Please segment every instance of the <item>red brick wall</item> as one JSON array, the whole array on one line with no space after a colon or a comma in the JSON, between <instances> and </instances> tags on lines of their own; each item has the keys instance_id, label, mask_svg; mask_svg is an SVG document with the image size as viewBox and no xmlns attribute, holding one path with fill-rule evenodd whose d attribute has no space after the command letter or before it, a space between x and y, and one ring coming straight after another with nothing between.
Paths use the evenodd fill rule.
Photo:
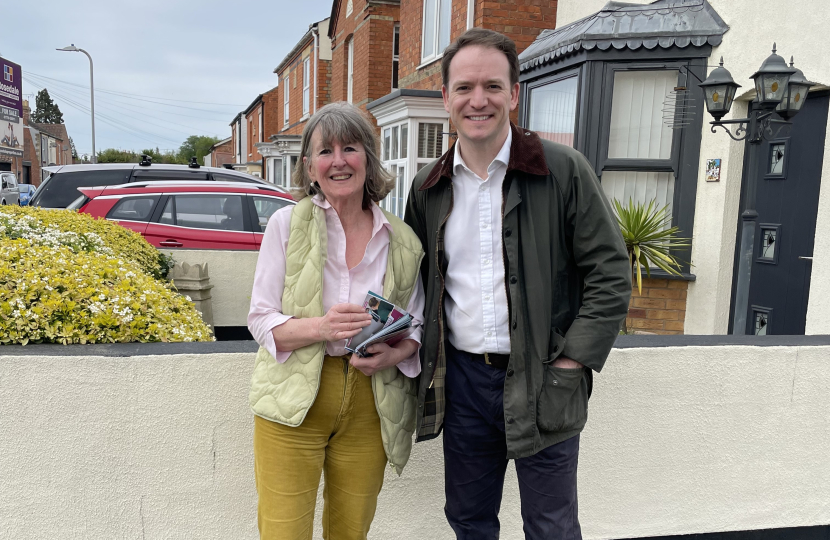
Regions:
<instances>
[{"instance_id":1,"label":"red brick wall","mask_svg":"<svg viewBox=\"0 0 830 540\"><path fill-rule=\"evenodd\" d=\"M263 140L268 143L272 135L277 134L282 127L282 102L279 86L263 94L262 98L263 104Z\"/></svg>"},{"instance_id":2,"label":"red brick wall","mask_svg":"<svg viewBox=\"0 0 830 540\"><path fill-rule=\"evenodd\" d=\"M308 46L297 54L295 58L287 65L283 69L279 74L280 85L278 94L279 120L278 134L288 134L297 135L301 134L305 124L305 120L301 120L303 113L303 79L304 55L310 59L309 66L310 77L309 116L314 112L314 64L313 49L313 40L309 40ZM317 84L317 105L318 109L327 102L331 74L330 61L318 59L317 64L318 77ZM288 129L284 128L283 108L285 91L289 92L289 118ZM284 79L287 74L290 82L286 88Z\"/></svg>"},{"instance_id":3,"label":"red brick wall","mask_svg":"<svg viewBox=\"0 0 830 540\"><path fill-rule=\"evenodd\" d=\"M346 0L342 0L337 20L333 23L334 33L332 41L331 90L330 101L342 101L347 100L348 40L354 39L353 72L353 103L365 110L367 104L392 92L393 44L394 25L399 23L399 6L391 4L367 4L361 0L355 0L353 13L347 17L345 13Z\"/></svg>"},{"instance_id":4,"label":"red brick wall","mask_svg":"<svg viewBox=\"0 0 830 540\"><path fill-rule=\"evenodd\" d=\"M683 334L685 317L688 282L679 280L655 279L644 279L642 293L638 292L636 284L633 288L628 317L626 321L627 332L631 333L639 331L660 334Z\"/></svg>"},{"instance_id":5,"label":"red brick wall","mask_svg":"<svg viewBox=\"0 0 830 540\"><path fill-rule=\"evenodd\" d=\"M229 141L216 147L215 147L211 154L211 163L213 167L221 167L227 163L233 163L233 141Z\"/></svg>"},{"instance_id":6,"label":"red brick wall","mask_svg":"<svg viewBox=\"0 0 830 540\"><path fill-rule=\"evenodd\" d=\"M264 135L260 138L259 115L263 110L262 104L259 104L245 116L245 121L247 125L247 149L243 161L251 162L256 161L261 161L262 157L255 145L258 142L264 142L268 140ZM263 127L265 119L263 116Z\"/></svg>"},{"instance_id":7,"label":"red brick wall","mask_svg":"<svg viewBox=\"0 0 830 540\"><path fill-rule=\"evenodd\" d=\"M488 1L476 0L474 25L503 33L515 41L519 53L529 46L542 30L555 28L556 0L504 0ZM421 42L423 11L423 0L401 0L401 36L400 67L401 87L419 89L439 90L442 84L441 77L440 59L420 69L416 69L421 64ZM467 0L452 0L451 42L466 30Z\"/></svg>"}]
</instances>

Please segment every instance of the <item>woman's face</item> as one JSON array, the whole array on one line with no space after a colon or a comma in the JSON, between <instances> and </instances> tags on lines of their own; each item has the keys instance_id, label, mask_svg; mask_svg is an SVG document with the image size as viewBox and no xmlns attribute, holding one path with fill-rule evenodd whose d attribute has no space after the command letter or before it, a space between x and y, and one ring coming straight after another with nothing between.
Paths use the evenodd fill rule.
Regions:
<instances>
[{"instance_id":1,"label":"woman's face","mask_svg":"<svg viewBox=\"0 0 830 540\"><path fill-rule=\"evenodd\" d=\"M358 142L343 144L333 140L329 146L323 144L319 128L313 132L311 139L311 158L303 158L305 164L308 168L310 178L318 183L326 199L333 204L343 201L354 199L362 204L364 188L366 177L366 154L364 146Z\"/></svg>"}]
</instances>

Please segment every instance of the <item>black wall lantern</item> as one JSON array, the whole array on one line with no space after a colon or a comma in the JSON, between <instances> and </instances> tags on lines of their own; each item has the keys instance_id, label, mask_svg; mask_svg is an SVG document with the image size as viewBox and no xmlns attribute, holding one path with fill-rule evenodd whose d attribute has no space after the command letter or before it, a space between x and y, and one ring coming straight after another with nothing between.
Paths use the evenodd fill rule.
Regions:
<instances>
[{"instance_id":1,"label":"black wall lantern","mask_svg":"<svg viewBox=\"0 0 830 540\"><path fill-rule=\"evenodd\" d=\"M722 120L723 116L730 110L738 86L732 79L731 75L723 66L723 62L699 85L704 91L707 109L713 117L711 132L716 133L717 126L723 128L731 138L737 141L747 140L749 154L744 207L741 215L742 223L735 295L733 306L733 333L746 334L747 325L750 283L758 217L756 201L760 144L765 138L772 141L783 127L793 125L789 120L802 108L812 83L792 63L788 66L783 58L776 54L776 47L774 43L772 53L762 64L759 70L751 76L755 83L756 95L753 108L748 118ZM733 134L730 128L731 124L739 125ZM782 119L774 118L776 112ZM773 132L773 125L779 127Z\"/></svg>"},{"instance_id":2,"label":"black wall lantern","mask_svg":"<svg viewBox=\"0 0 830 540\"><path fill-rule=\"evenodd\" d=\"M816 84L807 80L802 71L796 68L794 75L790 76L787 89L779 104L775 110L781 117L787 119L791 118L800 111L803 105L810 88ZM790 67L793 67L793 62L791 57Z\"/></svg>"},{"instance_id":3,"label":"black wall lantern","mask_svg":"<svg viewBox=\"0 0 830 540\"><path fill-rule=\"evenodd\" d=\"M734 82L730 72L723 67L723 58L721 58L719 67L712 71L708 78L699 85L704 91L707 110L716 120L720 120L731 108L737 89L741 86Z\"/></svg>"}]
</instances>

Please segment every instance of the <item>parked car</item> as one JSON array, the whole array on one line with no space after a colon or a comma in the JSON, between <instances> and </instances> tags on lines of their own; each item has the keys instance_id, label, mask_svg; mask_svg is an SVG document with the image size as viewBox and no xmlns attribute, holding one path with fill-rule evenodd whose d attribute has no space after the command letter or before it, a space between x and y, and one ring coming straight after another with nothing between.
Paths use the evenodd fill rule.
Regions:
<instances>
[{"instance_id":1,"label":"parked car","mask_svg":"<svg viewBox=\"0 0 830 540\"><path fill-rule=\"evenodd\" d=\"M0 175L0 205L14 204L15 205L19 204L19 194L17 181L15 176L13 173L3 172Z\"/></svg>"},{"instance_id":2,"label":"parked car","mask_svg":"<svg viewBox=\"0 0 830 540\"><path fill-rule=\"evenodd\" d=\"M29 184L18 184L19 192L19 203L22 207L28 205L32 197L36 190L36 186Z\"/></svg>"},{"instance_id":3,"label":"parked car","mask_svg":"<svg viewBox=\"0 0 830 540\"><path fill-rule=\"evenodd\" d=\"M270 186L274 185L253 176L226 168L203 167L194 162L188 165L152 164L150 160L144 160L140 163L100 164L70 165L43 167L50 174L42 183L30 202L30 206L39 206L47 208L65 208L78 197L78 188L85 187L113 185L144 181L209 181L238 182Z\"/></svg>"},{"instance_id":4,"label":"parked car","mask_svg":"<svg viewBox=\"0 0 830 540\"><path fill-rule=\"evenodd\" d=\"M77 208L80 212L114 221L141 234L153 245L160 248L238 250L259 250L269 217L278 209L296 202L283 190L267 184L209 181L142 181L121 185L78 188L83 195L70 205L70 209Z\"/></svg>"}]
</instances>

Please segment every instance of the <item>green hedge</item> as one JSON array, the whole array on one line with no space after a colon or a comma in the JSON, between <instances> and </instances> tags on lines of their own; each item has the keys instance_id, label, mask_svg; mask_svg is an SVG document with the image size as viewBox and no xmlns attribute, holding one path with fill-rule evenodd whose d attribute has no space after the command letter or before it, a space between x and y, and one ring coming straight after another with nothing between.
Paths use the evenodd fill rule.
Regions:
<instances>
[{"instance_id":1,"label":"green hedge","mask_svg":"<svg viewBox=\"0 0 830 540\"><path fill-rule=\"evenodd\" d=\"M63 210L46 210L9 207L0 209L0 344L50 343L89 343L173 341L212 341L209 330L189 300L175 292L170 284L157 278L167 273L169 260L159 257L157 250L137 234L114 223Z\"/></svg>"}]
</instances>

